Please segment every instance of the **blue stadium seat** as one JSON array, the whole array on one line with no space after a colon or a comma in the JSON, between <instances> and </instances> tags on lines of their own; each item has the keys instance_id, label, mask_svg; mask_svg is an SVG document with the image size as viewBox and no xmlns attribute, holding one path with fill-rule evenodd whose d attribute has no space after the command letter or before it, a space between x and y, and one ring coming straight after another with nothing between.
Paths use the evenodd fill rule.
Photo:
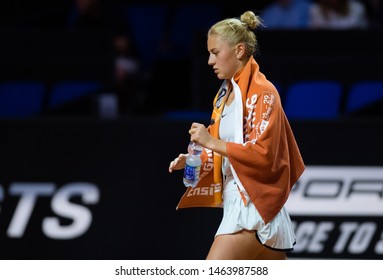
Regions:
<instances>
[{"instance_id":1,"label":"blue stadium seat","mask_svg":"<svg viewBox=\"0 0 383 280\"><path fill-rule=\"evenodd\" d=\"M45 86L43 82L33 81L15 81L13 82L4 82L0 84L0 117L5 118L23 118L32 116L37 115L42 112L43 106L43 102L45 91Z\"/></svg>"},{"instance_id":2,"label":"blue stadium seat","mask_svg":"<svg viewBox=\"0 0 383 280\"><path fill-rule=\"evenodd\" d=\"M354 83L350 88L347 96L345 109L345 113L348 114L358 111L363 110L373 105L378 102L383 102L383 80L381 81L359 81Z\"/></svg>"},{"instance_id":3,"label":"blue stadium seat","mask_svg":"<svg viewBox=\"0 0 383 280\"><path fill-rule=\"evenodd\" d=\"M327 80L313 80L311 81L303 81L295 82L289 85L285 93L284 109L286 114L289 119L299 119L303 120L322 119L335 119L341 115L341 105L343 90L341 83L337 81Z\"/></svg>"},{"instance_id":4,"label":"blue stadium seat","mask_svg":"<svg viewBox=\"0 0 383 280\"><path fill-rule=\"evenodd\" d=\"M65 104L71 102L78 100L78 99L92 94L97 93L102 90L103 84L98 81L65 81L61 82L54 84L50 93L50 96L48 104L49 110Z\"/></svg>"}]
</instances>

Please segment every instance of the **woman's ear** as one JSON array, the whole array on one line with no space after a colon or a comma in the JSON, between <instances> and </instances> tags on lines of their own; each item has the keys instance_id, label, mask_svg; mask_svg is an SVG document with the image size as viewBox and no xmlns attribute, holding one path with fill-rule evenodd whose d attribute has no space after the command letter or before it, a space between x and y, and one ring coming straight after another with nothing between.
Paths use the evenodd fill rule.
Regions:
<instances>
[{"instance_id":1,"label":"woman's ear","mask_svg":"<svg viewBox=\"0 0 383 280\"><path fill-rule=\"evenodd\" d=\"M239 43L238 45L237 43L236 49L236 53L237 59L241 59L244 56L246 47L245 46L243 43Z\"/></svg>"}]
</instances>

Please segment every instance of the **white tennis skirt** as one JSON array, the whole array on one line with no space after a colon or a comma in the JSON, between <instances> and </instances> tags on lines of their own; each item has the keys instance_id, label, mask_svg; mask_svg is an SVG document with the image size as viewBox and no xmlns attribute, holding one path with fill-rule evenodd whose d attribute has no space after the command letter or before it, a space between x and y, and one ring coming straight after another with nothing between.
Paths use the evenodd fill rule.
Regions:
<instances>
[{"instance_id":1,"label":"white tennis skirt","mask_svg":"<svg viewBox=\"0 0 383 280\"><path fill-rule=\"evenodd\" d=\"M223 200L223 217L215 236L226 234L232 234L244 230L252 230L256 231L256 236L262 244L272 249L289 251L293 249L296 241L296 238L290 217L284 206L273 220L266 224L264 222L254 205L249 198L245 190L242 190L246 197L248 202L246 206L245 205L233 178L232 180L228 180L224 183Z\"/></svg>"}]
</instances>

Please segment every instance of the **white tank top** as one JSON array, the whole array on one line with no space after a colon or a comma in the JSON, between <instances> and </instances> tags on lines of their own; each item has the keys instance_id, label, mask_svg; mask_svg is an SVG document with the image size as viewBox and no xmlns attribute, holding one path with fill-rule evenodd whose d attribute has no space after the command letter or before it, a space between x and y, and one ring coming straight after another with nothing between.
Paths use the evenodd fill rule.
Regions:
<instances>
[{"instance_id":1,"label":"white tank top","mask_svg":"<svg viewBox=\"0 0 383 280\"><path fill-rule=\"evenodd\" d=\"M235 125L234 110L235 106L234 101L229 105L225 105L221 117L219 131L220 139L227 142L233 142L234 140L234 129ZM233 177L233 175L230 168L230 164L228 158L226 157L222 157L222 172L224 176L229 177Z\"/></svg>"}]
</instances>

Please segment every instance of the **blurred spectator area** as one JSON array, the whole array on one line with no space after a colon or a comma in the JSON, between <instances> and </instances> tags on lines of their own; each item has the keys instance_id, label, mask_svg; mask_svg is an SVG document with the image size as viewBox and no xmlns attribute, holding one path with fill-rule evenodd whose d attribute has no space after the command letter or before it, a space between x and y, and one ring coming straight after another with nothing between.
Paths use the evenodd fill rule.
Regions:
<instances>
[{"instance_id":1,"label":"blurred spectator area","mask_svg":"<svg viewBox=\"0 0 383 280\"><path fill-rule=\"evenodd\" d=\"M0 31L1 41L0 48L1 80L24 79L40 79L48 82L57 80L68 79L97 79L106 80L110 78L113 65L112 56L113 55L110 35L106 33L87 31L70 32L63 30L59 31L55 30L24 30L4 29Z\"/></svg>"},{"instance_id":2,"label":"blurred spectator area","mask_svg":"<svg viewBox=\"0 0 383 280\"><path fill-rule=\"evenodd\" d=\"M189 1L174 5L167 1L154 3L164 8L156 11L165 13L159 22L150 16L145 23L145 33L139 31L139 18L129 18L128 7L145 4L152 5L150 1L130 1L116 0L107 3L116 3L118 10L125 11L125 19L120 22L126 24L141 59L145 63L146 69L144 83L145 106L142 111L145 115L154 112L159 113L170 110L195 110L210 111L213 98L221 82L217 79L208 63L208 52L206 46L206 34L209 24L227 16L238 16L246 9L261 10L268 1L250 2L234 7L228 7L217 1L201 2ZM28 80L41 81L50 89L56 82L73 80L98 81L105 85L113 83L115 51L113 44L113 36L119 32L112 29L98 30L67 30L67 22L73 8L73 0L42 1L10 0L1 3L0 16L0 59L1 69L0 82ZM356 80L383 80L383 74L379 69L383 62L382 27L363 31L352 30L344 31L282 30L258 30L259 52L256 56L262 71L269 79L277 84L283 100L285 89L294 81L322 79L339 81L346 90ZM150 43L150 49L144 49L146 37Z\"/></svg>"},{"instance_id":3,"label":"blurred spectator area","mask_svg":"<svg viewBox=\"0 0 383 280\"><path fill-rule=\"evenodd\" d=\"M278 84L282 100L286 89L292 82L306 80L335 80L340 82L346 91L353 82L360 80L383 80L383 72L379 70L383 62L383 43L380 39L383 33L381 29L363 31L352 30L344 31L280 30L263 30L257 33L259 45L259 51L255 58L259 62L261 71L272 81ZM211 69L207 64L208 55L204 43L206 39L203 34L195 40L196 46L193 61L193 92L196 107L206 109L210 108L212 96L216 93L219 83Z\"/></svg>"}]
</instances>

